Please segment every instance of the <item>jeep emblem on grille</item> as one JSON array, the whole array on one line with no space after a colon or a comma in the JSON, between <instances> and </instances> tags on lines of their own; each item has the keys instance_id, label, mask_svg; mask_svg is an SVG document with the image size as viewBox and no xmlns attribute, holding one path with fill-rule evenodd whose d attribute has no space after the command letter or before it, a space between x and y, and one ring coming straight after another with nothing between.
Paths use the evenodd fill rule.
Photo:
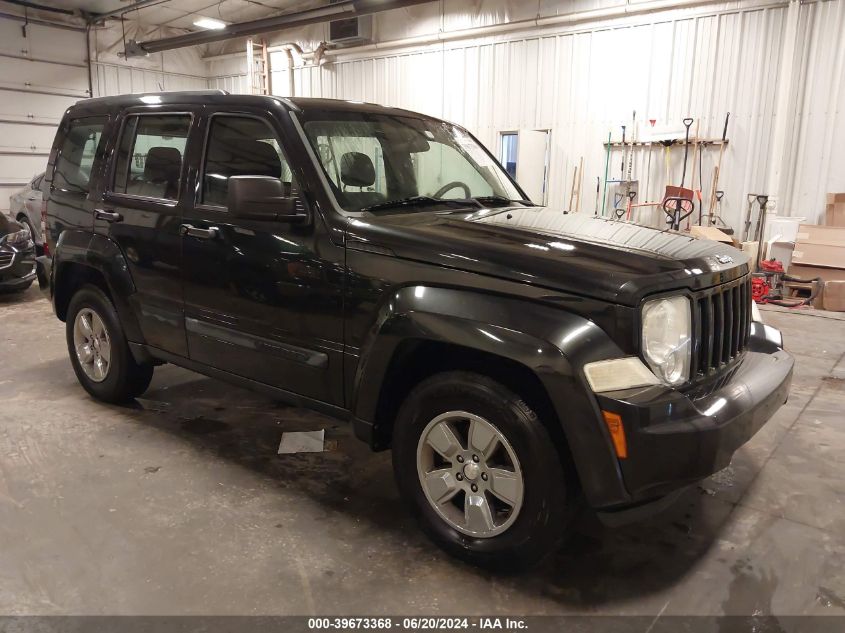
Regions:
<instances>
[{"instance_id":1,"label":"jeep emblem on grille","mask_svg":"<svg viewBox=\"0 0 845 633\"><path fill-rule=\"evenodd\" d=\"M733 263L733 259L731 256L725 255L718 255L716 258L719 263L724 264L728 264Z\"/></svg>"}]
</instances>

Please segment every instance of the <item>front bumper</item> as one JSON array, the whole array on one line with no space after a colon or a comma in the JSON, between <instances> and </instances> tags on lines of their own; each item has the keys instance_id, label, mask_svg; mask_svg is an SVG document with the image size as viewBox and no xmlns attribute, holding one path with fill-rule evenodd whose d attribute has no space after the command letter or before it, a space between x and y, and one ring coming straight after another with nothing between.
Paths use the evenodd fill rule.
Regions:
<instances>
[{"instance_id":1,"label":"front bumper","mask_svg":"<svg viewBox=\"0 0 845 633\"><path fill-rule=\"evenodd\" d=\"M662 386L628 390L597 395L599 409L619 414L622 418L628 447L628 457L618 461L622 479L631 501L619 507L636 505L665 496L671 492L704 478L728 466L735 451L752 437L787 399L794 365L792 357L771 340L774 330L756 325L759 335L736 366L709 382L685 392Z\"/></svg>"},{"instance_id":2,"label":"front bumper","mask_svg":"<svg viewBox=\"0 0 845 633\"><path fill-rule=\"evenodd\" d=\"M10 263L0 268L0 292L6 292L24 289L28 287L36 277L36 268L34 256L34 245L31 245L29 249L14 251ZM6 251L7 254L11 251Z\"/></svg>"}]
</instances>

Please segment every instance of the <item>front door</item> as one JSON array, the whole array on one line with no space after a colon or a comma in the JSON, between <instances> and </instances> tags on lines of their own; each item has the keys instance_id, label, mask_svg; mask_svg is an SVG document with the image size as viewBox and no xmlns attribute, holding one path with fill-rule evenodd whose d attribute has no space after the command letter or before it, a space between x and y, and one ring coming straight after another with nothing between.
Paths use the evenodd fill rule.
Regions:
<instances>
[{"instance_id":1,"label":"front door","mask_svg":"<svg viewBox=\"0 0 845 633\"><path fill-rule=\"evenodd\" d=\"M181 356L188 356L182 307L180 229L185 177L184 159L195 112L187 111L163 113L159 110L139 108L127 112L123 119L115 153L114 163L101 204L94 211L96 232L107 235L118 244L128 265L136 290L130 297L147 345Z\"/></svg>"},{"instance_id":2,"label":"front door","mask_svg":"<svg viewBox=\"0 0 845 633\"><path fill-rule=\"evenodd\" d=\"M342 318L343 248L332 244L318 215L309 226L236 218L227 207L228 177L239 175L255 175L281 178L287 191L300 196L302 206L308 204L292 174L280 136L269 120L247 110L209 112L203 123L205 141L194 206L186 211L182 226L183 273L186 327L191 360L296 394L336 405L342 405L343 322Z\"/></svg>"}]
</instances>

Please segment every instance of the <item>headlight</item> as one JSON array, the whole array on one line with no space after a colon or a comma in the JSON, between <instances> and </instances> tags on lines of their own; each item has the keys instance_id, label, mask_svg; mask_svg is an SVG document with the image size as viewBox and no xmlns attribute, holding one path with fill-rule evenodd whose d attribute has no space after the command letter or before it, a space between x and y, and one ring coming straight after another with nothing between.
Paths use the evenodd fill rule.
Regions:
<instances>
[{"instance_id":1,"label":"headlight","mask_svg":"<svg viewBox=\"0 0 845 633\"><path fill-rule=\"evenodd\" d=\"M0 240L0 243L16 246L24 246L30 241L31 235L28 227L24 225L21 230L13 233L7 234L3 240Z\"/></svg>"},{"instance_id":2,"label":"headlight","mask_svg":"<svg viewBox=\"0 0 845 633\"><path fill-rule=\"evenodd\" d=\"M689 300L683 296L651 300L644 304L642 310L642 346L643 356L654 373L667 384L676 385L683 383L689 378L691 347L691 316Z\"/></svg>"}]
</instances>

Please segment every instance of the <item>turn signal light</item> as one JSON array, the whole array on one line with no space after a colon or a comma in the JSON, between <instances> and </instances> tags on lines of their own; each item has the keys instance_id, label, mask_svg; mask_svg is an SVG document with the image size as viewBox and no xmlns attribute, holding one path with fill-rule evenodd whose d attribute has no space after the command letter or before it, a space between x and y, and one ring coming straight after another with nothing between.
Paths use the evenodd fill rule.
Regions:
<instances>
[{"instance_id":1,"label":"turn signal light","mask_svg":"<svg viewBox=\"0 0 845 633\"><path fill-rule=\"evenodd\" d=\"M615 413L606 411L602 411L604 421L609 431L617 457L621 459L627 458L627 446L624 429L621 416Z\"/></svg>"}]
</instances>

